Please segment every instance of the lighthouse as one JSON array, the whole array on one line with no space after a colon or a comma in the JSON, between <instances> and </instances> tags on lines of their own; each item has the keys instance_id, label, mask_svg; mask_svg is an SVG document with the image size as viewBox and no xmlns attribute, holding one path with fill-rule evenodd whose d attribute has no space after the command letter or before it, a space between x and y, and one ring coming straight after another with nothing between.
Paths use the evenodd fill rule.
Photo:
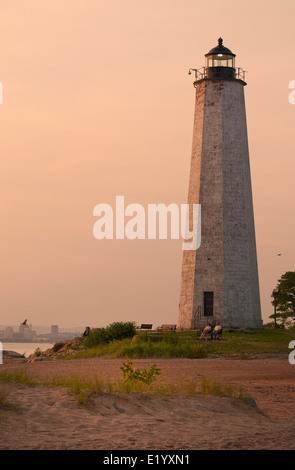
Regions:
<instances>
[{"instance_id":1,"label":"lighthouse","mask_svg":"<svg viewBox=\"0 0 295 470\"><path fill-rule=\"evenodd\" d=\"M189 73L195 73L194 86L196 90L191 161L188 194L188 203L191 208L193 204L201 204L201 243L198 249L183 252L180 292L177 324L179 329L190 329L201 328L209 322L219 321L224 328L262 328L256 245L247 131L244 90L245 84L245 71L235 65L236 55L229 49L223 45L223 40L219 37L218 44L205 55L205 66L200 69L190 69Z\"/></svg>"}]
</instances>

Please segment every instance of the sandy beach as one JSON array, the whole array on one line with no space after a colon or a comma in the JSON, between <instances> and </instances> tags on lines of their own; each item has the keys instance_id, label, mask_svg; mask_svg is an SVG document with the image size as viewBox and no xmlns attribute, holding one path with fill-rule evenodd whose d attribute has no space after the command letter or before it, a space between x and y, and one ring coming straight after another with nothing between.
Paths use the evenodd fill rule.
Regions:
<instances>
[{"instance_id":1,"label":"sandy beach","mask_svg":"<svg viewBox=\"0 0 295 470\"><path fill-rule=\"evenodd\" d=\"M159 380L161 384L193 382L199 387L203 377L215 378L224 383L243 388L255 401L257 408L232 398L198 394L189 395L183 394L156 395L135 394L103 393L93 397L90 409L78 403L65 387L31 386L13 383L1 383L1 387L9 391L7 403L0 411L0 428L1 436L0 449L42 449L145 450L246 449L294 449L293 439L295 426L295 366L289 364L287 355L249 360L235 360L218 358L194 359L183 359L133 360L136 367L149 367L155 362L162 372ZM3 361L0 371L23 371L39 382L57 377L71 377L98 378L108 381L122 380L121 359L91 358L87 359L64 361L57 360L30 363L21 359Z\"/></svg>"}]
</instances>

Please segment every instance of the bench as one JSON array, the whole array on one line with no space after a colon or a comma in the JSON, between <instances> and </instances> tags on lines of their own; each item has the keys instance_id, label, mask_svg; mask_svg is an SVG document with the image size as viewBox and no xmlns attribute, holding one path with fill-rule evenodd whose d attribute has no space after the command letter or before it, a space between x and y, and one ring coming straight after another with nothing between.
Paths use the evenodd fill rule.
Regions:
<instances>
[{"instance_id":1,"label":"bench","mask_svg":"<svg viewBox=\"0 0 295 470\"><path fill-rule=\"evenodd\" d=\"M174 331L175 333L177 326L176 324L164 324L157 330L162 331Z\"/></svg>"},{"instance_id":2,"label":"bench","mask_svg":"<svg viewBox=\"0 0 295 470\"><path fill-rule=\"evenodd\" d=\"M151 324L141 324L140 329L149 330L151 330L153 325Z\"/></svg>"}]
</instances>

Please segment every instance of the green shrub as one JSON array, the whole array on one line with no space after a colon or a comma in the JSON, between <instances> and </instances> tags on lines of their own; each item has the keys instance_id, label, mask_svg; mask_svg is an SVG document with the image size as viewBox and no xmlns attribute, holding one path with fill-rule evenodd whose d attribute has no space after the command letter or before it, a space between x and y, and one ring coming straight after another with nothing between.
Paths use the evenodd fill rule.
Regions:
<instances>
[{"instance_id":1,"label":"green shrub","mask_svg":"<svg viewBox=\"0 0 295 470\"><path fill-rule=\"evenodd\" d=\"M101 328L93 330L91 330L89 334L84 341L84 345L89 348L98 345L105 344L109 343L113 341L131 338L136 334L136 328L134 322L114 322L105 328Z\"/></svg>"},{"instance_id":2,"label":"green shrub","mask_svg":"<svg viewBox=\"0 0 295 470\"><path fill-rule=\"evenodd\" d=\"M110 335L112 341L115 340L119 340L128 338L132 338L136 333L136 329L135 322L114 322L107 327L108 334Z\"/></svg>"},{"instance_id":3,"label":"green shrub","mask_svg":"<svg viewBox=\"0 0 295 470\"><path fill-rule=\"evenodd\" d=\"M270 322L265 324L264 323L263 328L268 329L275 329L275 324L274 322ZM276 326L277 329L283 329L284 331L285 327L283 323L277 323Z\"/></svg>"},{"instance_id":4,"label":"green shrub","mask_svg":"<svg viewBox=\"0 0 295 470\"><path fill-rule=\"evenodd\" d=\"M95 346L108 343L110 340L109 336L106 329L105 328L101 328L99 329L91 330L89 334L86 338L83 343L87 348L95 347Z\"/></svg>"},{"instance_id":5,"label":"green shrub","mask_svg":"<svg viewBox=\"0 0 295 470\"><path fill-rule=\"evenodd\" d=\"M34 352L37 357L41 356L42 352L40 348L36 348L36 350Z\"/></svg>"},{"instance_id":6,"label":"green shrub","mask_svg":"<svg viewBox=\"0 0 295 470\"><path fill-rule=\"evenodd\" d=\"M128 359L123 364L121 368L123 372L123 377L125 378L125 382L133 381L136 382L141 382L148 385L157 380L156 375L161 375L161 370L155 366L157 364L153 364L150 369L135 369L132 361Z\"/></svg>"}]
</instances>

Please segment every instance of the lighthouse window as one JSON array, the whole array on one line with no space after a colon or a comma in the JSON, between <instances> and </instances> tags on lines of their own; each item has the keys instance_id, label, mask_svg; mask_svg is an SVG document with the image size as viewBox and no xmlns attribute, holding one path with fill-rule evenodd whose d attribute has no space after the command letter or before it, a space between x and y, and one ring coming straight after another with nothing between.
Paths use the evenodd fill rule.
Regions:
<instances>
[{"instance_id":1,"label":"lighthouse window","mask_svg":"<svg viewBox=\"0 0 295 470\"><path fill-rule=\"evenodd\" d=\"M204 316L213 316L213 308L214 292L204 292Z\"/></svg>"},{"instance_id":2,"label":"lighthouse window","mask_svg":"<svg viewBox=\"0 0 295 470\"><path fill-rule=\"evenodd\" d=\"M229 67L234 68L234 57L231 56L226 54L215 54L217 55L212 55L207 57L207 67Z\"/></svg>"}]
</instances>

